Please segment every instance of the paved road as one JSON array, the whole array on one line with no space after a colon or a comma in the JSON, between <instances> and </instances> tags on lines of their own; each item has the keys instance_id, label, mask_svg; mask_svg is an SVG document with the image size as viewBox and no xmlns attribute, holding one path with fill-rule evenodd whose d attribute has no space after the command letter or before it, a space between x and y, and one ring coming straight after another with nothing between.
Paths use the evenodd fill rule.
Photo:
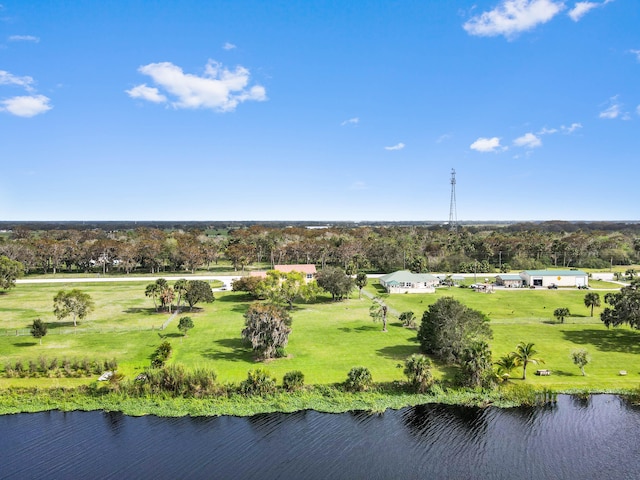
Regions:
<instances>
[{"instance_id":1,"label":"paved road","mask_svg":"<svg viewBox=\"0 0 640 480\"><path fill-rule=\"evenodd\" d=\"M215 290L220 290L223 288L230 289L232 282L236 279L240 278L240 275L184 275L182 276L144 276L146 277L134 276L115 277L107 276L85 277L69 277L55 278L33 279L20 279L16 280L16 284L35 284L58 283L79 283L122 282L153 282L160 278L164 278L168 281L175 281L179 279L198 280L218 280L224 283L224 287Z\"/></svg>"}]
</instances>

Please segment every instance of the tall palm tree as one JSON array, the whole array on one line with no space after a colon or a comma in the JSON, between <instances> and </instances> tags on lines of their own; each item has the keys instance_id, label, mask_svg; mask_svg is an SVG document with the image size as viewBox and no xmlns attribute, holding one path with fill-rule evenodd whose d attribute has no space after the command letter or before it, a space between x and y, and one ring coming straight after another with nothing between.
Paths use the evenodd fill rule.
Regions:
<instances>
[{"instance_id":1,"label":"tall palm tree","mask_svg":"<svg viewBox=\"0 0 640 480\"><path fill-rule=\"evenodd\" d=\"M590 292L585 295L584 302L585 306L589 308L590 306L591 310L591 317L593 317L594 306L595 307L599 307L601 306L600 297L598 293L594 292Z\"/></svg>"},{"instance_id":2,"label":"tall palm tree","mask_svg":"<svg viewBox=\"0 0 640 480\"><path fill-rule=\"evenodd\" d=\"M528 363L536 364L540 363L544 363L544 359L534 357L540 352L534 349L534 343L528 343L520 342L517 346L514 354L517 364L523 368L523 374L522 379L525 380L526 378L526 371Z\"/></svg>"}]
</instances>

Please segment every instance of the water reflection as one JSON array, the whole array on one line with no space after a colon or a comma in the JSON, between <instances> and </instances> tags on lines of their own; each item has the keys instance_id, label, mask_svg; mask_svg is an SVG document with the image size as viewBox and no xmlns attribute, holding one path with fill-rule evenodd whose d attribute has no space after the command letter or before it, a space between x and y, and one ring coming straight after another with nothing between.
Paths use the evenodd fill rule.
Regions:
<instances>
[{"instance_id":1,"label":"water reflection","mask_svg":"<svg viewBox=\"0 0 640 480\"><path fill-rule=\"evenodd\" d=\"M516 476L523 479L640 478L640 448L637 443L637 433L640 429L640 408L614 396L596 395L587 399L561 396L556 407L546 408L483 409L436 405L426 405L378 414L359 412L336 415L305 411L289 414L260 415L249 418L188 418L129 417L116 413L84 412L51 412L0 417L0 450L3 454L0 478L169 478L257 478L264 480L279 478L331 479L388 478L444 479L453 478L510 479Z\"/></svg>"}]
</instances>

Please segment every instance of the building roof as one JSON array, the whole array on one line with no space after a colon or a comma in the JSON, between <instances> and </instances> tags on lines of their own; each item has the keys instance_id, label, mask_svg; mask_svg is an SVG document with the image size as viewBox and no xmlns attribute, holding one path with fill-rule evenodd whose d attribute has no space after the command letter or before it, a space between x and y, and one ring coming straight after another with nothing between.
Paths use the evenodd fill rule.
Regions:
<instances>
[{"instance_id":1,"label":"building roof","mask_svg":"<svg viewBox=\"0 0 640 480\"><path fill-rule=\"evenodd\" d=\"M425 274L413 273L407 270L397 271L383 276L378 279L382 281L387 284L393 284L393 282L402 283L438 282L438 278L433 275L429 274Z\"/></svg>"},{"instance_id":2,"label":"building roof","mask_svg":"<svg viewBox=\"0 0 640 480\"><path fill-rule=\"evenodd\" d=\"M512 281L516 280L521 281L522 277L518 274L501 274L496 277L501 279L504 281Z\"/></svg>"},{"instance_id":3,"label":"building roof","mask_svg":"<svg viewBox=\"0 0 640 480\"><path fill-rule=\"evenodd\" d=\"M275 265L273 269L281 272L288 273L293 271L308 274L314 274L317 272L315 264L292 264L288 265Z\"/></svg>"},{"instance_id":4,"label":"building roof","mask_svg":"<svg viewBox=\"0 0 640 480\"><path fill-rule=\"evenodd\" d=\"M526 270L522 272L530 276L588 276L585 272L578 270Z\"/></svg>"}]
</instances>

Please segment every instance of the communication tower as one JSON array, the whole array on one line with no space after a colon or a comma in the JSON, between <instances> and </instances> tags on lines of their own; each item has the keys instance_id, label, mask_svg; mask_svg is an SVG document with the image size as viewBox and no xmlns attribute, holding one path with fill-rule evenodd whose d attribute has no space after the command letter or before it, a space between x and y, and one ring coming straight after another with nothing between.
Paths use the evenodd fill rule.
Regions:
<instances>
[{"instance_id":1,"label":"communication tower","mask_svg":"<svg viewBox=\"0 0 640 480\"><path fill-rule=\"evenodd\" d=\"M451 187L450 212L449 215L449 230L456 232L458 227L457 223L456 198L455 190L456 180L455 176L456 174L455 169L452 168L451 173L451 181L450 179Z\"/></svg>"}]
</instances>

